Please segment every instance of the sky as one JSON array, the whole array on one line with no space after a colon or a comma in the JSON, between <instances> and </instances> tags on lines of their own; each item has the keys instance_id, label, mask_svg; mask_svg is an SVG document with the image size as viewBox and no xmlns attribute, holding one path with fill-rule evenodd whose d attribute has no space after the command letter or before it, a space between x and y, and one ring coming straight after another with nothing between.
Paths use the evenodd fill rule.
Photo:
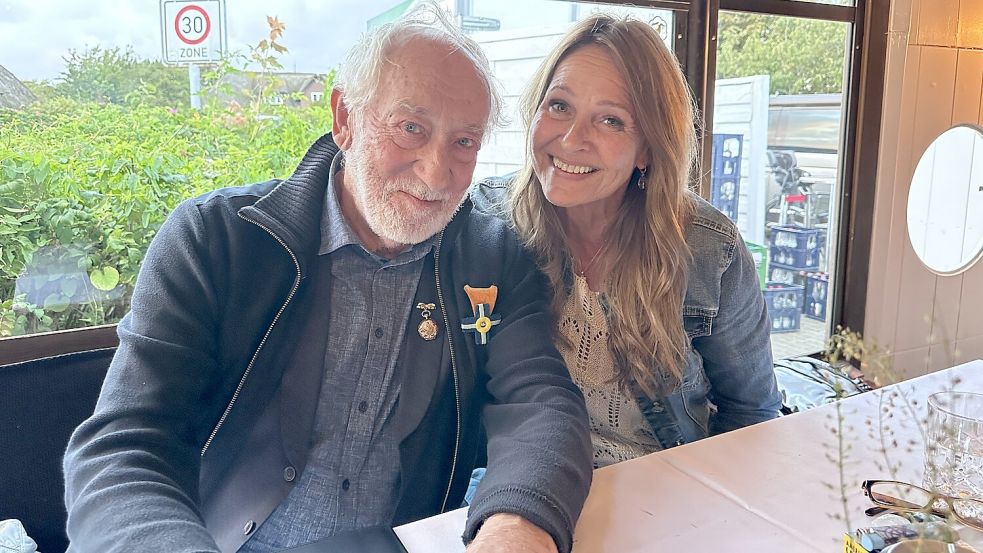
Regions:
<instances>
[{"instance_id":1,"label":"sky","mask_svg":"<svg viewBox=\"0 0 983 553\"><path fill-rule=\"evenodd\" d=\"M138 57L145 59L161 59L160 0L0 0L0 64L22 80L56 79L64 69L63 57L72 49L82 51L91 46L133 48ZM281 41L290 51L279 59L287 71L325 73L338 64L366 26L366 20L397 4L401 0L226 0L228 44L230 49L248 52L248 45L254 45L267 34L266 15L276 16L287 26Z\"/></svg>"}]
</instances>

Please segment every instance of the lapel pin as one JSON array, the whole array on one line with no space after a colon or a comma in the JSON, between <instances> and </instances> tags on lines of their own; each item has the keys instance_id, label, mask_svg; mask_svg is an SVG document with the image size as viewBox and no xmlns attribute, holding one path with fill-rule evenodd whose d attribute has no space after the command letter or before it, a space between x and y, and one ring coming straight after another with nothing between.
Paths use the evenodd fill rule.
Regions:
<instances>
[{"instance_id":1,"label":"lapel pin","mask_svg":"<svg viewBox=\"0 0 983 553\"><path fill-rule=\"evenodd\" d=\"M475 316L462 318L462 330L474 332L475 343L479 345L487 345L488 333L501 322L501 317L493 312L497 296L498 289L495 285L485 288L474 288L465 284L464 289L468 296Z\"/></svg>"},{"instance_id":2,"label":"lapel pin","mask_svg":"<svg viewBox=\"0 0 983 553\"><path fill-rule=\"evenodd\" d=\"M423 340L431 341L435 339L439 332L439 328L437 324L431 317L431 311L437 307L432 303L421 303L416 304L416 308L421 310L421 315L423 319L418 326L418 333Z\"/></svg>"}]
</instances>

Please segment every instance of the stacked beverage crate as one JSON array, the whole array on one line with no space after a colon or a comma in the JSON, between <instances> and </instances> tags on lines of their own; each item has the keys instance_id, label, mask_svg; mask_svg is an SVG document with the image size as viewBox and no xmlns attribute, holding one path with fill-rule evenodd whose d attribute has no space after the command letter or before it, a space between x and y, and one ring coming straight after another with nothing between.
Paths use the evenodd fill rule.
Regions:
<instances>
[{"instance_id":1,"label":"stacked beverage crate","mask_svg":"<svg viewBox=\"0 0 983 553\"><path fill-rule=\"evenodd\" d=\"M818 271L825 243L824 229L813 229L794 226L776 226L771 229L769 252L769 285L781 284L792 288L798 295L795 303L799 311L815 319L825 320L826 293L828 280L823 281L819 275L826 275ZM799 330L799 317L790 317L776 320L776 316L772 314L773 332ZM780 302L779 309L789 308L792 301L786 297L786 301ZM775 301L768 301L770 309ZM778 315L784 317L784 311Z\"/></svg>"},{"instance_id":2,"label":"stacked beverage crate","mask_svg":"<svg viewBox=\"0 0 983 553\"><path fill-rule=\"evenodd\" d=\"M794 270L779 266L769 266L768 271L768 282L774 282L788 284L805 285L806 271Z\"/></svg>"},{"instance_id":3,"label":"stacked beverage crate","mask_svg":"<svg viewBox=\"0 0 983 553\"><path fill-rule=\"evenodd\" d=\"M805 285L805 300L803 304L803 311L806 316L813 319L825 322L827 310L827 304L829 289L829 277L827 273L821 272L815 272L806 274Z\"/></svg>"},{"instance_id":4,"label":"stacked beverage crate","mask_svg":"<svg viewBox=\"0 0 983 553\"><path fill-rule=\"evenodd\" d=\"M769 260L769 266L773 268L781 268L792 272L809 271L815 271L819 269L821 256L825 242L824 229L812 229L793 226L776 226L771 229Z\"/></svg>"},{"instance_id":5,"label":"stacked beverage crate","mask_svg":"<svg viewBox=\"0 0 983 553\"><path fill-rule=\"evenodd\" d=\"M737 134L713 134L711 186L711 204L733 221L737 222L741 172L741 161L743 142L743 135Z\"/></svg>"},{"instance_id":6,"label":"stacked beverage crate","mask_svg":"<svg viewBox=\"0 0 983 553\"><path fill-rule=\"evenodd\" d=\"M804 300L802 304L802 313L812 319L822 321L826 319L829 284L829 276L826 272L798 270L793 270L781 267L769 267L768 280L769 284L784 284L800 286L804 288Z\"/></svg>"},{"instance_id":7,"label":"stacked beverage crate","mask_svg":"<svg viewBox=\"0 0 983 553\"><path fill-rule=\"evenodd\" d=\"M800 285L795 285L773 282L769 282L766 288L762 292L766 301L770 320L772 333L794 332L800 329L804 291L804 287Z\"/></svg>"}]
</instances>

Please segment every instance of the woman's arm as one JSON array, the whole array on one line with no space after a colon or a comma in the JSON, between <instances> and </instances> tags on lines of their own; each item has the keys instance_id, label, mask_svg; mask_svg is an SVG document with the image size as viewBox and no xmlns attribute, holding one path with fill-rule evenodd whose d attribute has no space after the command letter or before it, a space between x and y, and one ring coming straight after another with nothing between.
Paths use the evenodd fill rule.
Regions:
<instances>
[{"instance_id":1,"label":"woman's arm","mask_svg":"<svg viewBox=\"0 0 983 553\"><path fill-rule=\"evenodd\" d=\"M710 335L695 339L693 344L703 358L705 371L711 386L711 399L718 411L710 420L710 434L714 435L777 417L781 406L781 397L777 389L772 360L770 337L770 322L752 256L738 236L733 258L721 277L721 291L718 315L714 318Z\"/></svg>"}]
</instances>

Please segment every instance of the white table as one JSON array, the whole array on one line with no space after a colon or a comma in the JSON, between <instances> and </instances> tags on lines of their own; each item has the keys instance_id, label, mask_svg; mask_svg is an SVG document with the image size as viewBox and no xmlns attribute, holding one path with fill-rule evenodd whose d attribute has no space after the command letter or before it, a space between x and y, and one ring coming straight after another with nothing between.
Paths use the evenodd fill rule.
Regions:
<instances>
[{"instance_id":1,"label":"white table","mask_svg":"<svg viewBox=\"0 0 983 553\"><path fill-rule=\"evenodd\" d=\"M862 512L871 505L859 487L864 479L896 479L921 484L923 467L923 443L919 422L924 421L926 398L931 393L946 389L983 391L983 360L979 360L810 410L594 471L593 484L574 536L574 553L682 552L687 551L821 552L840 551L845 530L868 525L871 519ZM395 528L397 534L409 553L462 552L461 537L467 510L461 509ZM983 543L983 532L961 528L962 537L979 548ZM842 425L845 434L843 455L835 432Z\"/></svg>"}]
</instances>

